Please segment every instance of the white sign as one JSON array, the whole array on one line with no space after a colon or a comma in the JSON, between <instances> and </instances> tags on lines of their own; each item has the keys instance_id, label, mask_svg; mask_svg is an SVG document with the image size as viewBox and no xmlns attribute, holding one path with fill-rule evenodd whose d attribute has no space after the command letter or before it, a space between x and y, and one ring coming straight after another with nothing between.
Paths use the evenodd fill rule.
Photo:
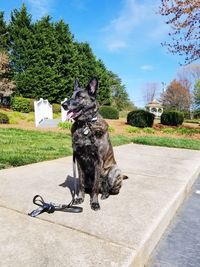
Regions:
<instances>
[{"instance_id":1,"label":"white sign","mask_svg":"<svg viewBox=\"0 0 200 267\"><path fill-rule=\"evenodd\" d=\"M34 101L35 120L35 123L36 127L45 119L53 119L53 113L52 106L48 101L43 99L41 97L39 101Z\"/></svg>"}]
</instances>

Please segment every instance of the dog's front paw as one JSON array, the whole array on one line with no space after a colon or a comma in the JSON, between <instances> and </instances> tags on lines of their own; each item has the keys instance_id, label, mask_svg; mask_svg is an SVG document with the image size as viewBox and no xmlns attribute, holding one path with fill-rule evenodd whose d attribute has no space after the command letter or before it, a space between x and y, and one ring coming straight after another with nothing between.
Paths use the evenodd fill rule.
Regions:
<instances>
[{"instance_id":1,"label":"dog's front paw","mask_svg":"<svg viewBox=\"0 0 200 267\"><path fill-rule=\"evenodd\" d=\"M92 202L91 205L91 209L96 210L94 211L100 210L100 206L98 202Z\"/></svg>"},{"instance_id":2,"label":"dog's front paw","mask_svg":"<svg viewBox=\"0 0 200 267\"><path fill-rule=\"evenodd\" d=\"M84 202L84 198L80 198L76 197L78 198L74 199L73 204L77 205L80 204Z\"/></svg>"},{"instance_id":3,"label":"dog's front paw","mask_svg":"<svg viewBox=\"0 0 200 267\"><path fill-rule=\"evenodd\" d=\"M102 193L101 198L103 200L107 199L108 198L110 194L108 193Z\"/></svg>"}]
</instances>

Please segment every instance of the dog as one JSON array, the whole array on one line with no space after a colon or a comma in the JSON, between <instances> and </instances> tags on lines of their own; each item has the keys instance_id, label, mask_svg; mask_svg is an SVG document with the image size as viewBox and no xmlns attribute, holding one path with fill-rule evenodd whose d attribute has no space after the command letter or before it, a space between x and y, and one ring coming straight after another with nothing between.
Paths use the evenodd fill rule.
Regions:
<instances>
[{"instance_id":1,"label":"dog","mask_svg":"<svg viewBox=\"0 0 200 267\"><path fill-rule=\"evenodd\" d=\"M93 210L99 210L100 208L98 197L99 193L101 193L101 199L105 199L109 197L109 195L118 194L122 185L122 180L129 177L122 175L120 170L117 166L114 156L113 149L109 138L108 129L108 125L98 112L98 105L96 98L98 87L98 79L94 76L90 81L85 89L80 86L78 80L75 81L73 94L71 99L65 101L62 106L67 112L67 119L73 119L74 121L71 131L72 136L73 158L77 165L79 180L79 191L74 202L76 204L81 204L84 200L85 192L90 194L90 205Z\"/></svg>"}]
</instances>

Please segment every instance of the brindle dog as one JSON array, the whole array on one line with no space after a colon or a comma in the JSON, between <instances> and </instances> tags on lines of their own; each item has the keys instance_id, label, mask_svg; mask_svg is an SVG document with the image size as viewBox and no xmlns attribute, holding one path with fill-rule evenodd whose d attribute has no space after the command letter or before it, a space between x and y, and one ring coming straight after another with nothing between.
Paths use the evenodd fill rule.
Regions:
<instances>
[{"instance_id":1,"label":"brindle dog","mask_svg":"<svg viewBox=\"0 0 200 267\"><path fill-rule=\"evenodd\" d=\"M80 186L78 194L74 204L81 204L84 200L85 191L89 193L91 198L90 202L92 210L96 210L100 209L98 198L99 193L101 193L101 199L105 199L109 197L110 194L118 194L122 184L122 180L128 178L122 174L118 167L117 167L108 133L108 125L98 113L98 105L96 101L96 95L98 87L98 82L97 78L93 78L85 89L81 88L78 81L75 81L74 92L71 98L63 103L62 105L65 110L68 110L67 117L69 119L73 118L74 121L71 132L72 133L73 155L74 160L76 160L78 170Z\"/></svg>"}]
</instances>

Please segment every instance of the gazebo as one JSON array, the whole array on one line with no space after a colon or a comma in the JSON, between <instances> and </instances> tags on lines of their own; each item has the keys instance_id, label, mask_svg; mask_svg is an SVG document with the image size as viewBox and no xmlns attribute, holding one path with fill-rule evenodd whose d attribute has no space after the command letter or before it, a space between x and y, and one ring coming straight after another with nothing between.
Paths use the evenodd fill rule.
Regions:
<instances>
[{"instance_id":1,"label":"gazebo","mask_svg":"<svg viewBox=\"0 0 200 267\"><path fill-rule=\"evenodd\" d=\"M147 110L152 113L157 117L160 117L162 115L163 111L163 107L161 103L156 99L152 99L154 100L150 101L146 107Z\"/></svg>"}]
</instances>

